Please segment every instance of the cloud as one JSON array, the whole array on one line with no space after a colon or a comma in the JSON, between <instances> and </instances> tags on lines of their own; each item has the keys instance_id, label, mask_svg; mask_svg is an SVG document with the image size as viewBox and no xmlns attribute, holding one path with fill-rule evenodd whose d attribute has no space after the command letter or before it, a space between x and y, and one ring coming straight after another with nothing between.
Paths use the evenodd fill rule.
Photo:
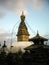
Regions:
<instances>
[{"instance_id":1,"label":"cloud","mask_svg":"<svg viewBox=\"0 0 49 65\"><path fill-rule=\"evenodd\" d=\"M0 13L0 18L3 18L5 15L5 13L1 12Z\"/></svg>"},{"instance_id":2,"label":"cloud","mask_svg":"<svg viewBox=\"0 0 49 65\"><path fill-rule=\"evenodd\" d=\"M25 3L29 6L30 6L35 9L42 9L48 2L48 0L30 0L32 1L28 0L25 0Z\"/></svg>"},{"instance_id":3,"label":"cloud","mask_svg":"<svg viewBox=\"0 0 49 65\"><path fill-rule=\"evenodd\" d=\"M19 3L18 1L16 8L16 12L19 12L17 13L21 15L22 11L24 11L24 14L27 14L27 8L26 10L24 2L20 1Z\"/></svg>"},{"instance_id":4,"label":"cloud","mask_svg":"<svg viewBox=\"0 0 49 65\"><path fill-rule=\"evenodd\" d=\"M33 7L37 9L41 9L43 6L42 1L38 0L33 0Z\"/></svg>"},{"instance_id":5,"label":"cloud","mask_svg":"<svg viewBox=\"0 0 49 65\"><path fill-rule=\"evenodd\" d=\"M5 44L10 45L11 41L12 38L12 42L15 42L16 38L16 35L13 35L11 38L11 33L9 33L2 29L0 29L0 42L2 46L5 40L6 42L7 43Z\"/></svg>"},{"instance_id":6,"label":"cloud","mask_svg":"<svg viewBox=\"0 0 49 65\"><path fill-rule=\"evenodd\" d=\"M7 39L10 39L10 35L7 33L3 31L1 31L0 36L0 42L3 42L4 40L7 41Z\"/></svg>"},{"instance_id":7,"label":"cloud","mask_svg":"<svg viewBox=\"0 0 49 65\"><path fill-rule=\"evenodd\" d=\"M24 11L26 15L27 10L26 10L24 2L20 0L0 0L0 6L1 6L7 9L8 10L16 12L20 14L21 14L22 11Z\"/></svg>"},{"instance_id":8,"label":"cloud","mask_svg":"<svg viewBox=\"0 0 49 65\"><path fill-rule=\"evenodd\" d=\"M20 14L22 10L25 12L28 12L27 7L28 6L29 6L36 9L41 9L44 5L44 4L49 2L49 0L0 0L0 6L1 6L9 10L16 12ZM25 14L26 14L27 13L25 13Z\"/></svg>"}]
</instances>

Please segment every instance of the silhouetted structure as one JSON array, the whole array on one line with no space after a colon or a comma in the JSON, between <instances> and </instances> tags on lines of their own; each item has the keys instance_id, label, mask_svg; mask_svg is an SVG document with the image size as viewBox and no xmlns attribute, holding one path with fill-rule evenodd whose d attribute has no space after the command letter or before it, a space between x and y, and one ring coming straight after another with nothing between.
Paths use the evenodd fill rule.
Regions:
<instances>
[{"instance_id":1,"label":"silhouetted structure","mask_svg":"<svg viewBox=\"0 0 49 65\"><path fill-rule=\"evenodd\" d=\"M35 43L30 46L26 48L25 49L25 50L29 50L40 47L48 48L47 45L44 45L44 42L49 40L39 35L38 31L36 35L36 36L28 40L33 42Z\"/></svg>"},{"instance_id":2,"label":"silhouetted structure","mask_svg":"<svg viewBox=\"0 0 49 65\"><path fill-rule=\"evenodd\" d=\"M6 52L7 46L6 45L6 41L4 41L4 43L2 47L2 52Z\"/></svg>"},{"instance_id":3,"label":"silhouetted structure","mask_svg":"<svg viewBox=\"0 0 49 65\"><path fill-rule=\"evenodd\" d=\"M28 40L33 42L35 43L25 48L26 52L27 51L29 50L30 52L30 56L32 65L47 65L48 64L49 56L49 46L44 44L44 41L48 41L49 40L39 35L38 31L37 33L38 34L34 37Z\"/></svg>"},{"instance_id":4,"label":"silhouetted structure","mask_svg":"<svg viewBox=\"0 0 49 65\"><path fill-rule=\"evenodd\" d=\"M35 45L37 44L40 45L38 44L43 45L44 45L44 41L48 41L49 40L39 35L38 30L36 36L30 39L29 40L29 41L33 41Z\"/></svg>"}]
</instances>

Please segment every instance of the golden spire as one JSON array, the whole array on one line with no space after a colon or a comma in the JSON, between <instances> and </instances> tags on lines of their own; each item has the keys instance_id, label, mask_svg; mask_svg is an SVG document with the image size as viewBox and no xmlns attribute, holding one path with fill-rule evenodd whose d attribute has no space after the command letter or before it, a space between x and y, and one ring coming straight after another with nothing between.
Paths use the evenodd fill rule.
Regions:
<instances>
[{"instance_id":1,"label":"golden spire","mask_svg":"<svg viewBox=\"0 0 49 65\"><path fill-rule=\"evenodd\" d=\"M23 21L24 23L25 17L24 12L22 10L21 21Z\"/></svg>"},{"instance_id":2,"label":"golden spire","mask_svg":"<svg viewBox=\"0 0 49 65\"><path fill-rule=\"evenodd\" d=\"M20 17L21 17L21 21L18 29L17 36L17 40L20 41L28 41L29 39L29 33L27 27L25 23L25 16L23 10L22 13Z\"/></svg>"}]
</instances>

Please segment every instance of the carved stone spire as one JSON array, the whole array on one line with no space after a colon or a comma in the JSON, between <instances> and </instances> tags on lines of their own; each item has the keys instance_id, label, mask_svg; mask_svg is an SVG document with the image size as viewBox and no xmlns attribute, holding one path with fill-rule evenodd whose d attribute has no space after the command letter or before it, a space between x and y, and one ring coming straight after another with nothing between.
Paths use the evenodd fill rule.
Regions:
<instances>
[{"instance_id":1,"label":"carved stone spire","mask_svg":"<svg viewBox=\"0 0 49 65\"><path fill-rule=\"evenodd\" d=\"M17 37L17 41L28 41L29 39L29 35L27 27L24 21L25 21L25 16L23 12L22 13L21 17L20 15L21 20L18 30Z\"/></svg>"}]
</instances>

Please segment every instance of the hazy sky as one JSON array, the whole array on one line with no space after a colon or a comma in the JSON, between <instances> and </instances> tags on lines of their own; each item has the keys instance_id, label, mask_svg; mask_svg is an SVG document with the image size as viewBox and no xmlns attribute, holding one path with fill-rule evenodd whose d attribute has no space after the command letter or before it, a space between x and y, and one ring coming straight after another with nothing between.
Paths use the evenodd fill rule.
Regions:
<instances>
[{"instance_id":1,"label":"hazy sky","mask_svg":"<svg viewBox=\"0 0 49 65\"><path fill-rule=\"evenodd\" d=\"M15 39L16 36L15 36L17 32L18 27L20 22L20 16L22 11L24 11L24 13L26 17L26 18L25 22L28 28L29 34L30 32L30 37L34 37L32 36L36 35L37 29L39 31L40 35L41 35L45 36L49 38L49 0L0 0L0 41L9 40L11 35L10 32L11 34L12 30L14 30L13 33L15 37L12 37Z\"/></svg>"}]
</instances>

